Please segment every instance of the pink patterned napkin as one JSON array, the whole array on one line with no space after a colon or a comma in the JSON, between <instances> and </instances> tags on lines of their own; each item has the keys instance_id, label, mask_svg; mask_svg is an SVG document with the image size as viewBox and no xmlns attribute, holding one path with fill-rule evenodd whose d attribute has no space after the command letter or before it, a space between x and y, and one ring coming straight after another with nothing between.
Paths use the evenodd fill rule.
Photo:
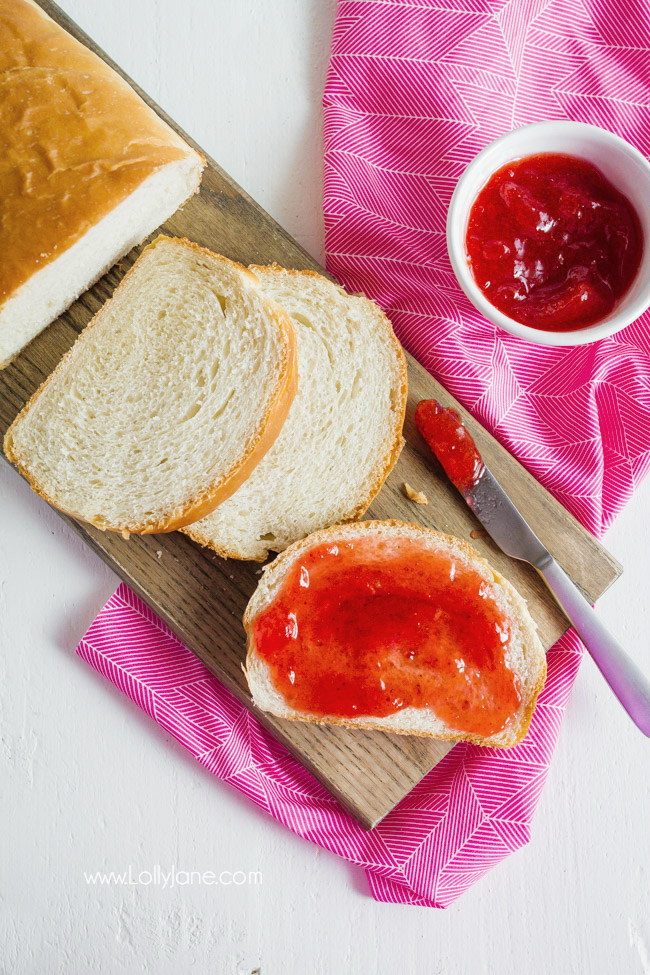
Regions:
<instances>
[{"instance_id":1,"label":"pink patterned napkin","mask_svg":"<svg viewBox=\"0 0 650 975\"><path fill-rule=\"evenodd\" d=\"M498 861L529 841L529 824L547 774L561 719L580 660L580 643L568 634L548 653L548 677L526 739L514 749L503 751L460 744L372 831L364 830L314 778L292 757L123 583L94 621L76 651L178 740L212 773L231 784L296 833L365 868L375 899L445 908Z\"/></svg>"},{"instance_id":2,"label":"pink patterned napkin","mask_svg":"<svg viewBox=\"0 0 650 975\"><path fill-rule=\"evenodd\" d=\"M625 503L650 464L650 316L645 316L618 336L588 347L561 350L532 347L495 329L476 313L457 287L447 259L444 234L446 208L457 179L467 162L496 135L529 121L566 117L610 128L648 153L650 146L650 0L343 0L339 5L325 98L325 211L329 270L351 290L367 292L386 308L404 344L590 529L599 535ZM124 585L120 586L79 645L78 652L180 741L208 768L299 834L365 868L373 896L379 900L444 907L511 852L528 842L531 819L545 779L580 656L580 644L570 632L548 654L549 675L525 741L507 752L459 744L373 832L364 831Z\"/></svg>"},{"instance_id":3,"label":"pink patterned napkin","mask_svg":"<svg viewBox=\"0 0 650 975\"><path fill-rule=\"evenodd\" d=\"M613 338L585 347L559 350L532 346L487 324L458 287L447 256L445 238L446 209L460 174L476 153L503 132L533 121L567 118L608 128L650 154L650 0L342 0L339 5L325 96L325 209L328 268L349 290L366 292L386 309L404 345L585 525L599 535L612 521L650 465L650 312Z\"/></svg>"}]
</instances>

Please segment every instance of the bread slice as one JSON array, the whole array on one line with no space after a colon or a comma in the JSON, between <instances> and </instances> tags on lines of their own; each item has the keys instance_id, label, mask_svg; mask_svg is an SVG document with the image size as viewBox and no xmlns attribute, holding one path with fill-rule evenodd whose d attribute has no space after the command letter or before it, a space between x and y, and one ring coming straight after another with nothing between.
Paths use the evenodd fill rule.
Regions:
<instances>
[{"instance_id":1,"label":"bread slice","mask_svg":"<svg viewBox=\"0 0 650 975\"><path fill-rule=\"evenodd\" d=\"M289 316L261 294L255 277L245 268L185 240L160 237L146 249L62 361L29 402L6 433L4 451L40 495L66 513L102 528L128 533L169 532L203 516L237 489L277 437L295 394L297 380L295 337Z\"/></svg>"},{"instance_id":2,"label":"bread slice","mask_svg":"<svg viewBox=\"0 0 650 975\"><path fill-rule=\"evenodd\" d=\"M0 196L3 229L0 235L0 368L4 368L19 351L121 257L165 221L197 190L205 161L158 116L117 73L55 23L32 0L13 0L0 3Z\"/></svg>"},{"instance_id":3,"label":"bread slice","mask_svg":"<svg viewBox=\"0 0 650 975\"><path fill-rule=\"evenodd\" d=\"M274 446L238 491L214 513L184 530L190 537L225 557L264 560L270 551L280 551L296 540L327 525L359 518L374 498L397 459L403 443L402 430L407 394L406 358L386 316L371 300L351 295L322 276L309 271L293 271L275 267L252 267L266 295L281 304L291 316L297 336L300 386L285 426Z\"/></svg>"},{"instance_id":4,"label":"bread slice","mask_svg":"<svg viewBox=\"0 0 650 975\"><path fill-rule=\"evenodd\" d=\"M513 746L523 738L529 726L537 697L543 686L546 674L546 656L525 602L512 585L489 565L475 550L462 540L408 523L396 521L370 521L331 527L294 544L264 569L263 575L245 611L244 622L248 640L245 672L255 705L262 710L282 718L436 738L443 740L467 740L482 745L507 748ZM471 734L462 734L447 725L429 709L409 707L383 718L363 717L348 718L317 716L296 710L289 706L273 682L270 669L256 649L253 633L255 619L273 600L294 564L311 548L323 542L333 544L369 536L386 539L407 538L416 546L450 554L461 565L471 566L485 581L492 596L510 621L509 664L520 680L521 706L513 721L502 731L487 737Z\"/></svg>"}]
</instances>

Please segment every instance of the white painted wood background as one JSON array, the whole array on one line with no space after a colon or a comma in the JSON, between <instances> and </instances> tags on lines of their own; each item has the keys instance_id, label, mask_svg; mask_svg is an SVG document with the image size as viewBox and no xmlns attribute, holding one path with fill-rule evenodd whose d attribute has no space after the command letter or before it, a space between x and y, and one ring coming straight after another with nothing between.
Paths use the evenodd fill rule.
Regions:
<instances>
[{"instance_id":1,"label":"white painted wood background","mask_svg":"<svg viewBox=\"0 0 650 975\"><path fill-rule=\"evenodd\" d=\"M650 744L628 722L588 659L583 663L528 847L495 869L447 911L376 904L368 897L364 873L296 837L204 771L180 746L73 655L75 644L118 581L4 463L0 463L0 608L2 733L0 755L0 971L17 975L210 972L219 975L371 975L376 972L440 975L650 974ZM62 0L65 10L315 256L322 260L320 101L334 15L334 0ZM645 483L606 540L627 574L602 601L599 611L649 672L648 582L650 483ZM84 870L148 870L157 863L165 870L261 871L262 886L88 887Z\"/></svg>"}]
</instances>

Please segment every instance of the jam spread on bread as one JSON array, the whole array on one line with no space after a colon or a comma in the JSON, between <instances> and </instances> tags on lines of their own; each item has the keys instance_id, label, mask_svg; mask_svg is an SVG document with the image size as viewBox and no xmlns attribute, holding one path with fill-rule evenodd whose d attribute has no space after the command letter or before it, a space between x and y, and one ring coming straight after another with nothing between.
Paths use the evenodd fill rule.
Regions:
<instances>
[{"instance_id":1,"label":"jam spread on bread","mask_svg":"<svg viewBox=\"0 0 650 975\"><path fill-rule=\"evenodd\" d=\"M345 718L386 717L409 707L429 709L453 731L486 736L503 731L517 714L521 703L520 683L509 664L510 621L497 604L488 581L460 556L424 546L409 538L368 536L318 543L298 557L274 597L252 622L252 636L257 652L270 668L273 683L290 707L313 715Z\"/></svg>"},{"instance_id":2,"label":"jam spread on bread","mask_svg":"<svg viewBox=\"0 0 650 975\"><path fill-rule=\"evenodd\" d=\"M452 483L462 492L467 492L476 484L484 468L484 464L472 438L464 426L458 413L452 408L445 408L434 399L419 401L415 415L416 426L441 464Z\"/></svg>"},{"instance_id":3,"label":"jam spread on bread","mask_svg":"<svg viewBox=\"0 0 650 975\"><path fill-rule=\"evenodd\" d=\"M476 283L490 303L513 320L534 328L555 331L581 329L606 318L629 288L641 263L643 236L639 219L632 205L595 166L585 160L562 154L546 153L513 161L496 172L481 190L470 211L466 239L466 253Z\"/></svg>"}]
</instances>

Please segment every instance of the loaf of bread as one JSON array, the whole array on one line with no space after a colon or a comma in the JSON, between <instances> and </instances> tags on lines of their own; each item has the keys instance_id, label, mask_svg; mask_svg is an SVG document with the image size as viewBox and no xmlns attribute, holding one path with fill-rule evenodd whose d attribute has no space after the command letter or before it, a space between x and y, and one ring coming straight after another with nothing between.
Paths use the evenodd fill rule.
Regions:
<instances>
[{"instance_id":1,"label":"loaf of bread","mask_svg":"<svg viewBox=\"0 0 650 975\"><path fill-rule=\"evenodd\" d=\"M1 0L0 9L0 209L3 218L0 236L0 369L5 366L33 338L130 249L158 227L198 188L204 160L175 134L108 65L57 25L32 0Z\"/></svg>"},{"instance_id":2,"label":"loaf of bread","mask_svg":"<svg viewBox=\"0 0 650 975\"><path fill-rule=\"evenodd\" d=\"M406 360L389 321L377 305L363 297L352 296L322 276L311 272L252 266L265 294L280 304L291 315L298 341L299 389L286 423L274 446L237 492L209 516L184 530L190 537L225 557L264 560L270 551L280 551L296 540L329 525L359 518L377 493L398 458L402 445L402 428L407 396Z\"/></svg>"},{"instance_id":3,"label":"loaf of bread","mask_svg":"<svg viewBox=\"0 0 650 975\"><path fill-rule=\"evenodd\" d=\"M245 673L255 705L276 717L451 740L467 740L482 745L508 748L524 738L546 674L546 657L527 606L514 587L462 540L407 523L371 521L331 527L294 544L266 567L243 617L248 643ZM438 667L449 666L457 683L449 694L443 682L440 699L446 713L460 715L456 727L432 708L409 705L409 692L429 678L423 669L432 655ZM499 685L493 682L501 646L505 646L504 672L510 695L518 687L513 710L488 734L464 729L480 726L467 719L468 709L499 713ZM341 576L343 591L313 593L324 559L332 559L334 576L345 571L345 553L370 541L376 546L371 558ZM355 693L357 679L372 683L370 690L381 698L391 693L402 700L379 716L368 715L361 706L353 716L341 705ZM332 713L296 708L286 697L305 698L305 685L311 694L308 668L316 659L319 681L315 696L332 702ZM495 628L496 656L481 658L484 608L491 600L498 618L486 624ZM404 591L395 580L396 559L404 557L405 545L414 561L414 589ZM269 641L279 640L281 651L291 663L283 689L269 661L279 659L268 652ZM448 568L446 601L437 602L441 576L427 575L428 556L444 559ZM391 625L391 614L405 611L407 645L401 646ZM375 627L373 634L381 644L379 656L368 666L362 656L369 646L368 627ZM463 599L467 577L471 579L477 597L456 610L457 601ZM354 576L361 577L370 568L359 584L366 605L355 603ZM433 613L426 622L422 609L429 598L433 598ZM463 652L454 656L453 640L463 637ZM303 665L306 640L312 663ZM297 589L282 590L289 578ZM447 662L438 658L447 653Z\"/></svg>"},{"instance_id":4,"label":"loaf of bread","mask_svg":"<svg viewBox=\"0 0 650 975\"><path fill-rule=\"evenodd\" d=\"M295 394L297 382L295 336L289 315L262 295L256 278L245 268L184 240L160 237L146 249L49 378L45 381L7 431L3 449L41 497L71 516L123 534L169 532L202 517L237 489L277 438Z\"/></svg>"}]
</instances>

